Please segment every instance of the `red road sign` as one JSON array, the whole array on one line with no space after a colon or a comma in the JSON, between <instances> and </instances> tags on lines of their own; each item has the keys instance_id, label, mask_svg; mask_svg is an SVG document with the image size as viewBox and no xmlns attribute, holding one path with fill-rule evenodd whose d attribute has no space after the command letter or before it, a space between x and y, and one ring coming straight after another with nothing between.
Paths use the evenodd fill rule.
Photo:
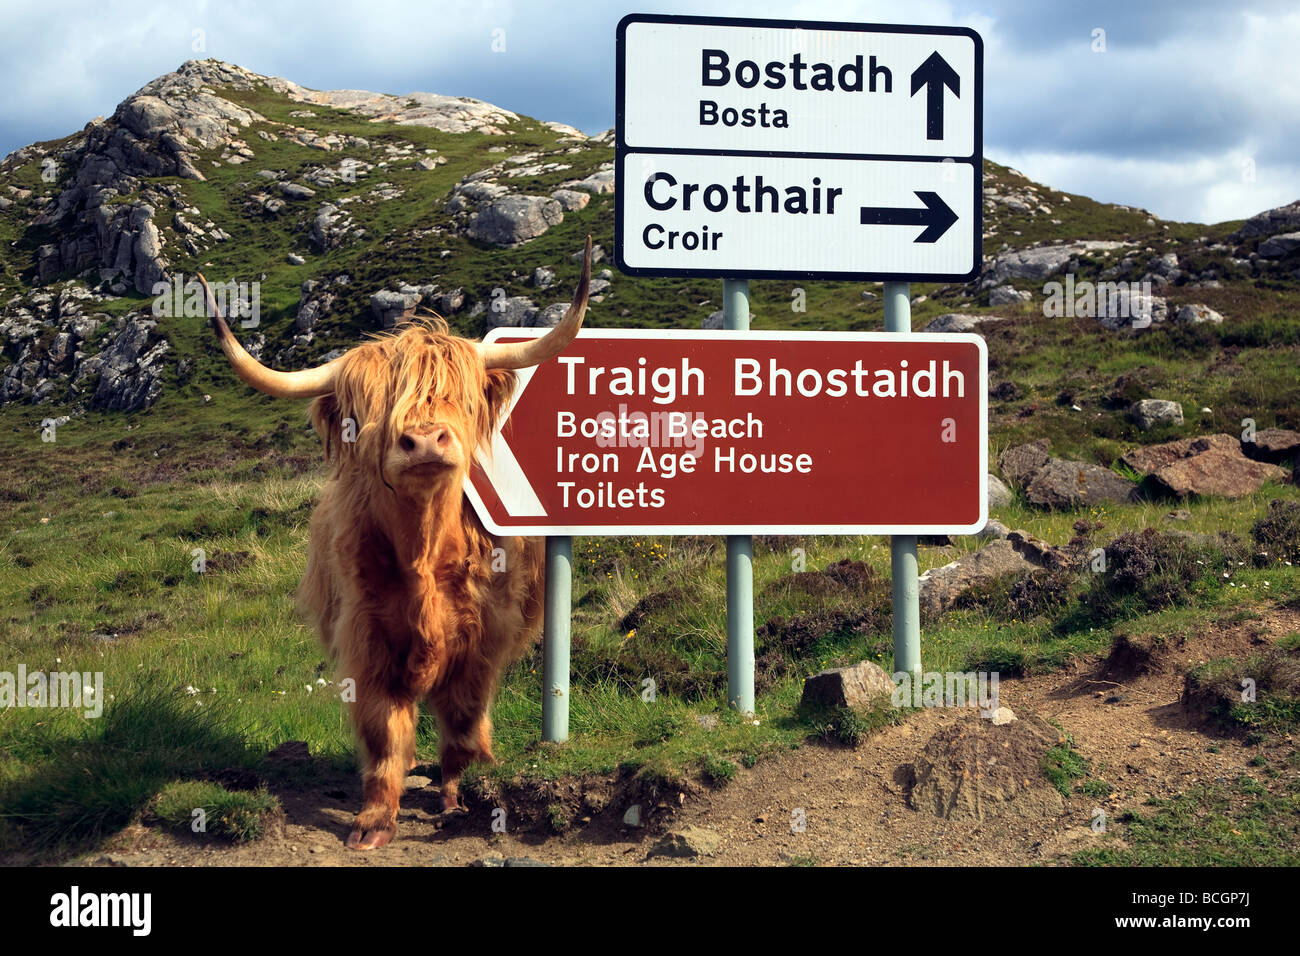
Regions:
<instances>
[{"instance_id":1,"label":"red road sign","mask_svg":"<svg viewBox=\"0 0 1300 956\"><path fill-rule=\"evenodd\" d=\"M811 533L898 534L975 533L987 520L987 352L981 337L967 334L584 330L559 358L521 372L518 388L489 455L480 453L465 490L485 525L494 533L565 535ZM486 336L489 342L523 341L546 330L498 329Z\"/></svg>"}]
</instances>

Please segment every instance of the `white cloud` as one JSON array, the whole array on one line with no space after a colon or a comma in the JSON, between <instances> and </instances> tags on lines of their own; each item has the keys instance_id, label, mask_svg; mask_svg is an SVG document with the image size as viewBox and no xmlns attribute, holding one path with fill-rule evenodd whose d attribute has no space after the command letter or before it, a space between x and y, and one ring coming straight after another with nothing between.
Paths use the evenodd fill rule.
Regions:
<instances>
[{"instance_id":1,"label":"white cloud","mask_svg":"<svg viewBox=\"0 0 1300 956\"><path fill-rule=\"evenodd\" d=\"M1247 153L1230 151L1211 157L1180 161L1152 159L1123 159L1104 155L1072 154L1030 151L991 151L989 158L1013 168L1035 180L1101 201L1143 207L1163 219L1210 223L1246 218L1257 212L1293 201L1296 197L1296 182L1300 180L1300 166L1255 166L1253 182L1248 178Z\"/></svg>"},{"instance_id":2,"label":"white cloud","mask_svg":"<svg viewBox=\"0 0 1300 956\"><path fill-rule=\"evenodd\" d=\"M862 22L906 22L973 26L986 43L986 152L1053 186L1153 210L1162 217L1206 221L1236 219L1296 198L1300 131L1300 72L1293 67L1300 40L1300 11L1280 0L1246 0L1241 6L1194 0L1134 4L1129 0L1095 0L1087 5L1046 6L1035 0L918 0L902 7L891 0L687 0L637 5L644 12ZM520 0L379 0L327 5L299 0L260 5L249 0L114 3L68 0L57 7L8 4L0 12L0 33L10 40L0 71L0 154L34 140L67 135L153 78L194 56L213 56L319 88L365 88L400 94L417 90L473 96L544 119L560 120L593 132L613 123L614 29L626 3L598 0L581 6ZM1091 29L1107 29L1107 53L1091 53ZM1248 156L1256 161L1256 182L1242 181L1241 162ZM493 30L502 30L506 53L492 53ZM194 30L202 30L206 48L196 52Z\"/></svg>"}]
</instances>

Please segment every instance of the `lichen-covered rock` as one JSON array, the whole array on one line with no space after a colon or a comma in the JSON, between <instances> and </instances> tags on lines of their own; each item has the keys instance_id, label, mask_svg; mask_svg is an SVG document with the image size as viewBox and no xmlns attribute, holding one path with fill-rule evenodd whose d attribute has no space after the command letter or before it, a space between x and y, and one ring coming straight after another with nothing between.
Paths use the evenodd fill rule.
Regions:
<instances>
[{"instance_id":1,"label":"lichen-covered rock","mask_svg":"<svg viewBox=\"0 0 1300 956\"><path fill-rule=\"evenodd\" d=\"M868 661L864 661L852 666L823 670L805 681L800 705L824 707L848 706L853 707L869 706L876 696L892 694L895 688L892 678L880 666Z\"/></svg>"},{"instance_id":2,"label":"lichen-covered rock","mask_svg":"<svg viewBox=\"0 0 1300 956\"><path fill-rule=\"evenodd\" d=\"M1011 504L1013 497L1011 490L1002 481L992 474L986 474L988 508L1002 508Z\"/></svg>"},{"instance_id":3,"label":"lichen-covered rock","mask_svg":"<svg viewBox=\"0 0 1300 956\"><path fill-rule=\"evenodd\" d=\"M161 394L166 357L170 348L169 343L157 333L157 323L152 319L137 315L128 315L118 320L116 330L106 342L100 353L85 360L78 370L73 384L79 384L90 376L98 374L98 383L90 400L91 408L108 411L137 411L151 406Z\"/></svg>"},{"instance_id":4,"label":"lichen-covered rock","mask_svg":"<svg viewBox=\"0 0 1300 956\"><path fill-rule=\"evenodd\" d=\"M531 326L538 310L536 305L531 299L521 296L499 296L492 299L488 308L486 324L489 331L494 328Z\"/></svg>"},{"instance_id":5,"label":"lichen-covered rock","mask_svg":"<svg viewBox=\"0 0 1300 956\"><path fill-rule=\"evenodd\" d=\"M1286 472L1276 465L1247 458L1239 451L1231 454L1214 448L1175 461L1155 471L1152 478L1169 492L1180 497L1191 495L1213 495L1234 498L1254 493L1269 479L1280 480L1286 478Z\"/></svg>"},{"instance_id":6,"label":"lichen-covered rock","mask_svg":"<svg viewBox=\"0 0 1300 956\"><path fill-rule=\"evenodd\" d=\"M590 203L591 193L569 189L558 189L551 193L551 198L559 202L564 212L580 211Z\"/></svg>"},{"instance_id":7,"label":"lichen-covered rock","mask_svg":"<svg viewBox=\"0 0 1300 956\"><path fill-rule=\"evenodd\" d=\"M1254 441L1247 442L1243 441L1241 446L1246 455L1255 460L1279 464L1297 458L1300 454L1300 432L1276 428L1259 430L1254 437Z\"/></svg>"},{"instance_id":8,"label":"lichen-covered rock","mask_svg":"<svg viewBox=\"0 0 1300 956\"><path fill-rule=\"evenodd\" d=\"M381 291L373 294L370 299L370 308L380 326L385 329L391 329L405 318L412 316L422 297L416 292L403 292Z\"/></svg>"},{"instance_id":9,"label":"lichen-covered rock","mask_svg":"<svg viewBox=\"0 0 1300 956\"><path fill-rule=\"evenodd\" d=\"M1136 485L1107 468L1087 462L1051 459L1033 478L1025 488L1025 498L1033 504L1046 508L1063 509L1100 504L1136 501Z\"/></svg>"},{"instance_id":10,"label":"lichen-covered rock","mask_svg":"<svg viewBox=\"0 0 1300 956\"><path fill-rule=\"evenodd\" d=\"M1221 450L1230 454L1240 452L1241 444L1238 437L1220 433L1135 448L1121 457L1121 463L1145 476L1175 461L1211 449Z\"/></svg>"},{"instance_id":11,"label":"lichen-covered rock","mask_svg":"<svg viewBox=\"0 0 1300 956\"><path fill-rule=\"evenodd\" d=\"M1174 319L1180 324L1198 324L1205 323L1220 324L1225 320L1222 315L1203 304L1189 304L1179 308Z\"/></svg>"},{"instance_id":12,"label":"lichen-covered rock","mask_svg":"<svg viewBox=\"0 0 1300 956\"><path fill-rule=\"evenodd\" d=\"M980 325L984 324L1004 321L1004 317L990 315L960 314L951 313L938 316L921 330L928 333L949 332L965 332L970 331Z\"/></svg>"},{"instance_id":13,"label":"lichen-covered rock","mask_svg":"<svg viewBox=\"0 0 1300 956\"><path fill-rule=\"evenodd\" d=\"M1184 418L1181 404L1170 400L1144 399L1133 404L1129 411L1129 418L1144 431L1166 424L1183 424Z\"/></svg>"},{"instance_id":14,"label":"lichen-covered rock","mask_svg":"<svg viewBox=\"0 0 1300 956\"><path fill-rule=\"evenodd\" d=\"M1023 487L1049 462L1050 439L1043 438L1036 441L1009 448L999 456L998 463L1003 477L1014 486Z\"/></svg>"},{"instance_id":15,"label":"lichen-covered rock","mask_svg":"<svg viewBox=\"0 0 1300 956\"><path fill-rule=\"evenodd\" d=\"M1052 546L1019 532L1010 532L1006 539L995 540L979 550L939 568L932 568L918 578L919 602L922 609L932 614L941 613L972 588L1008 574L1027 574L1039 568L1051 566L1064 560Z\"/></svg>"},{"instance_id":16,"label":"lichen-covered rock","mask_svg":"<svg viewBox=\"0 0 1300 956\"><path fill-rule=\"evenodd\" d=\"M1238 231L1229 236L1230 241L1239 242L1249 238L1293 232L1300 229L1300 199L1289 204L1264 211L1248 219Z\"/></svg>"},{"instance_id":17,"label":"lichen-covered rock","mask_svg":"<svg viewBox=\"0 0 1300 956\"><path fill-rule=\"evenodd\" d=\"M563 209L559 202L548 197L516 195L512 194L495 199L481 206L469 225L466 233L472 238L502 246L514 246L541 235L563 220Z\"/></svg>"}]
</instances>

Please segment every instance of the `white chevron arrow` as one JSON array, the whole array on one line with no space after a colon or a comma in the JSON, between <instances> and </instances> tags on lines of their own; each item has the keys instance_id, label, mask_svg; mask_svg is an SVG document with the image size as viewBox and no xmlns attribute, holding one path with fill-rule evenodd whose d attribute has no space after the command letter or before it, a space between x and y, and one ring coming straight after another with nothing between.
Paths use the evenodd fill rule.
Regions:
<instances>
[{"instance_id":1,"label":"white chevron arrow","mask_svg":"<svg viewBox=\"0 0 1300 956\"><path fill-rule=\"evenodd\" d=\"M536 367L517 370L517 386L502 415L501 424L494 432L490 449L486 452L481 448L476 454L476 459L501 501L508 515L512 517L545 517L547 514L512 450L503 436L504 427L535 372ZM473 502L479 497L467 475L464 487Z\"/></svg>"}]
</instances>

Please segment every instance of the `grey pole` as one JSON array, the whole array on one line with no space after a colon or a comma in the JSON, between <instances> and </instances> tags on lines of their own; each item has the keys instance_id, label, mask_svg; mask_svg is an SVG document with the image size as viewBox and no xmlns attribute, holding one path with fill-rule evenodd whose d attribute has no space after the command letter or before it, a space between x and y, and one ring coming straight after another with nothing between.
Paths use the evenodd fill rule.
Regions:
<instances>
[{"instance_id":1,"label":"grey pole","mask_svg":"<svg viewBox=\"0 0 1300 956\"><path fill-rule=\"evenodd\" d=\"M894 671L918 675L921 670L917 536L891 536L891 570L894 650ZM907 333L911 331L910 299L910 282L886 282L884 286L885 331Z\"/></svg>"},{"instance_id":2,"label":"grey pole","mask_svg":"<svg viewBox=\"0 0 1300 956\"><path fill-rule=\"evenodd\" d=\"M727 644L728 704L744 714L753 715L755 707L754 682L753 570L752 535L729 535L727 539L726 575L727 579ZM749 330L749 290L747 281L724 279L723 284L723 321L725 330Z\"/></svg>"},{"instance_id":3,"label":"grey pole","mask_svg":"<svg viewBox=\"0 0 1300 956\"><path fill-rule=\"evenodd\" d=\"M562 742L568 740L570 661L571 588L572 539L568 536L547 536L546 541L546 590L544 616L543 661L543 741Z\"/></svg>"}]
</instances>

